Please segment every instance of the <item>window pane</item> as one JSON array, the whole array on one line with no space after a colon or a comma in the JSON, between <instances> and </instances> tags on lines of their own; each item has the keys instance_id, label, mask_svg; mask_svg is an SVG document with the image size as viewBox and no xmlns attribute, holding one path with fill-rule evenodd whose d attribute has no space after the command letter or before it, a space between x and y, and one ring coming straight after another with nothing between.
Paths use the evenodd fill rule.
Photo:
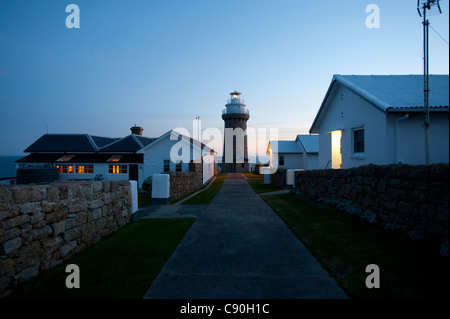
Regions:
<instances>
[{"instance_id":1,"label":"window pane","mask_svg":"<svg viewBox=\"0 0 450 319\"><path fill-rule=\"evenodd\" d=\"M168 160L164 160L164 172L166 172L170 171L170 161Z\"/></svg>"},{"instance_id":2,"label":"window pane","mask_svg":"<svg viewBox=\"0 0 450 319\"><path fill-rule=\"evenodd\" d=\"M364 129L357 129L359 130L354 130L353 135L353 144L354 142L353 149L354 153L360 153L364 152Z\"/></svg>"}]
</instances>

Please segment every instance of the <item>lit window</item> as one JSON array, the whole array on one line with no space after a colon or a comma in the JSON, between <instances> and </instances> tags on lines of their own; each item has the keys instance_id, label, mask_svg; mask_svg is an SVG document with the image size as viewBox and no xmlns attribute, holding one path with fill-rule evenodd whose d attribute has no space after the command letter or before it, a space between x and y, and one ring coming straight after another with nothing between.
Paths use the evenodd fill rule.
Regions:
<instances>
[{"instance_id":1,"label":"lit window","mask_svg":"<svg viewBox=\"0 0 450 319\"><path fill-rule=\"evenodd\" d=\"M164 172L169 172L170 170L170 160L164 160Z\"/></svg>"},{"instance_id":2,"label":"lit window","mask_svg":"<svg viewBox=\"0 0 450 319\"><path fill-rule=\"evenodd\" d=\"M353 153L364 153L365 148L364 141L364 128L359 128L357 129L353 129Z\"/></svg>"},{"instance_id":3,"label":"lit window","mask_svg":"<svg viewBox=\"0 0 450 319\"><path fill-rule=\"evenodd\" d=\"M60 174L69 174L74 173L74 169L73 165L67 165L61 164L63 165L56 165L56 167L58 170Z\"/></svg>"},{"instance_id":4,"label":"lit window","mask_svg":"<svg viewBox=\"0 0 450 319\"><path fill-rule=\"evenodd\" d=\"M128 169L127 165L109 165L109 173L112 174L126 174L128 172L127 167Z\"/></svg>"},{"instance_id":5,"label":"lit window","mask_svg":"<svg viewBox=\"0 0 450 319\"><path fill-rule=\"evenodd\" d=\"M124 155L114 155L110 157L107 161L108 162L119 162L120 160L123 156Z\"/></svg>"},{"instance_id":6,"label":"lit window","mask_svg":"<svg viewBox=\"0 0 450 319\"><path fill-rule=\"evenodd\" d=\"M60 158L55 161L57 162L66 162L70 161L74 156L75 158L75 155L65 155Z\"/></svg>"},{"instance_id":7,"label":"lit window","mask_svg":"<svg viewBox=\"0 0 450 319\"><path fill-rule=\"evenodd\" d=\"M94 166L92 165L76 165L76 173L79 174L90 174L94 173Z\"/></svg>"}]
</instances>

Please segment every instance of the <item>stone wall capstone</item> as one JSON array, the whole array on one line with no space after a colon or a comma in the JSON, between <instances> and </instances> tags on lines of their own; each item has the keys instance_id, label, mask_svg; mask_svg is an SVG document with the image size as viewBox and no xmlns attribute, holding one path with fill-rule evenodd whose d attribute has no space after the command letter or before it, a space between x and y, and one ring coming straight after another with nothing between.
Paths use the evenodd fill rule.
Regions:
<instances>
[{"instance_id":1,"label":"stone wall capstone","mask_svg":"<svg viewBox=\"0 0 450 319\"><path fill-rule=\"evenodd\" d=\"M69 257L91 245L130 222L131 218L131 194L129 181L59 181L44 185L28 185L0 186L0 298L9 295L16 285L38 275L40 271L56 266Z\"/></svg>"},{"instance_id":2,"label":"stone wall capstone","mask_svg":"<svg viewBox=\"0 0 450 319\"><path fill-rule=\"evenodd\" d=\"M370 222L382 224L386 228L403 231L413 238L424 238L441 244L441 254L448 255L449 228L449 164L415 165L394 164L390 165L369 165L348 169L308 170L297 172L295 186L297 192L308 198L315 199L332 205L348 213L362 217Z\"/></svg>"}]
</instances>

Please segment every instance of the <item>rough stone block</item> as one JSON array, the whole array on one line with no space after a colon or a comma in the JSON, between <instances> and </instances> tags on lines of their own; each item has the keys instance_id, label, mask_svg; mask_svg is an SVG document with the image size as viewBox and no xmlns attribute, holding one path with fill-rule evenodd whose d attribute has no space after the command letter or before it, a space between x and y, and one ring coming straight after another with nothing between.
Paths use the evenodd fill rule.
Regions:
<instances>
[{"instance_id":1,"label":"rough stone block","mask_svg":"<svg viewBox=\"0 0 450 319\"><path fill-rule=\"evenodd\" d=\"M100 181L94 181L92 184L92 188L93 192L101 192L103 188L103 183Z\"/></svg>"},{"instance_id":2,"label":"rough stone block","mask_svg":"<svg viewBox=\"0 0 450 319\"><path fill-rule=\"evenodd\" d=\"M74 241L72 241L67 244L61 246L59 250L60 254L60 255L63 259L65 257L77 247L77 243L75 239Z\"/></svg>"},{"instance_id":3,"label":"rough stone block","mask_svg":"<svg viewBox=\"0 0 450 319\"><path fill-rule=\"evenodd\" d=\"M59 188L55 186L49 186L47 189L47 198L48 202L52 202L52 203L60 201L59 200Z\"/></svg>"},{"instance_id":4,"label":"rough stone block","mask_svg":"<svg viewBox=\"0 0 450 319\"><path fill-rule=\"evenodd\" d=\"M27 202L29 203L24 203L21 208L20 213L25 214L33 213L37 213L41 211L42 210L40 202Z\"/></svg>"},{"instance_id":5,"label":"rough stone block","mask_svg":"<svg viewBox=\"0 0 450 319\"><path fill-rule=\"evenodd\" d=\"M8 203L6 202L12 202L13 198L13 196L11 190L6 187L0 187L0 202Z\"/></svg>"},{"instance_id":6,"label":"rough stone block","mask_svg":"<svg viewBox=\"0 0 450 319\"><path fill-rule=\"evenodd\" d=\"M68 214L64 209L57 211L46 214L45 220L47 224L53 223L53 222L61 220L66 218Z\"/></svg>"},{"instance_id":7,"label":"rough stone block","mask_svg":"<svg viewBox=\"0 0 450 319\"><path fill-rule=\"evenodd\" d=\"M87 221L87 213L83 211L78 211L76 215L76 223L78 226L86 223Z\"/></svg>"},{"instance_id":8,"label":"rough stone block","mask_svg":"<svg viewBox=\"0 0 450 319\"><path fill-rule=\"evenodd\" d=\"M63 238L65 242L69 242L76 239L80 238L81 234L81 229L77 227L75 227L65 231L63 235Z\"/></svg>"},{"instance_id":9,"label":"rough stone block","mask_svg":"<svg viewBox=\"0 0 450 319\"><path fill-rule=\"evenodd\" d=\"M72 228L76 226L77 225L76 221L76 217L72 217L74 218L70 218L66 219L65 225L65 229L67 230Z\"/></svg>"},{"instance_id":10,"label":"rough stone block","mask_svg":"<svg viewBox=\"0 0 450 319\"><path fill-rule=\"evenodd\" d=\"M49 236L52 232L52 228L49 226L45 226L43 227L38 229L34 229L30 231L30 239L33 240L37 240L45 238Z\"/></svg>"},{"instance_id":11,"label":"rough stone block","mask_svg":"<svg viewBox=\"0 0 450 319\"><path fill-rule=\"evenodd\" d=\"M18 186L14 188L13 189L14 197L14 201L17 203L22 203L29 202L31 199L31 194L32 190L30 187L24 186Z\"/></svg>"},{"instance_id":12,"label":"rough stone block","mask_svg":"<svg viewBox=\"0 0 450 319\"><path fill-rule=\"evenodd\" d=\"M89 207L91 209L96 209L103 206L104 203L103 202L101 199L100 199L90 202Z\"/></svg>"},{"instance_id":13,"label":"rough stone block","mask_svg":"<svg viewBox=\"0 0 450 319\"><path fill-rule=\"evenodd\" d=\"M7 229L22 225L30 221L30 216L26 215L21 215L5 220L4 223L4 228Z\"/></svg>"},{"instance_id":14,"label":"rough stone block","mask_svg":"<svg viewBox=\"0 0 450 319\"><path fill-rule=\"evenodd\" d=\"M55 236L60 234L64 232L66 228L66 224L64 220L62 221L54 222L51 226L53 233Z\"/></svg>"},{"instance_id":15,"label":"rough stone block","mask_svg":"<svg viewBox=\"0 0 450 319\"><path fill-rule=\"evenodd\" d=\"M31 197L31 201L36 202L42 201L43 200L47 198L47 187L45 186L36 186L32 188Z\"/></svg>"},{"instance_id":16,"label":"rough stone block","mask_svg":"<svg viewBox=\"0 0 450 319\"><path fill-rule=\"evenodd\" d=\"M100 219L102 216L102 208L97 208L93 210L92 215L92 219L95 220Z\"/></svg>"},{"instance_id":17,"label":"rough stone block","mask_svg":"<svg viewBox=\"0 0 450 319\"><path fill-rule=\"evenodd\" d=\"M16 237L7 241L2 244L2 252L7 255L8 254L9 254L22 246L22 240L20 237Z\"/></svg>"},{"instance_id":18,"label":"rough stone block","mask_svg":"<svg viewBox=\"0 0 450 319\"><path fill-rule=\"evenodd\" d=\"M42 212L39 212L35 213L31 215L30 216L30 223L33 224L34 224L45 219L45 214Z\"/></svg>"},{"instance_id":19,"label":"rough stone block","mask_svg":"<svg viewBox=\"0 0 450 319\"><path fill-rule=\"evenodd\" d=\"M42 240L41 243L44 250L45 255L48 256L59 247L63 244L63 240L61 237L57 236L58 237L52 237L45 239Z\"/></svg>"}]
</instances>

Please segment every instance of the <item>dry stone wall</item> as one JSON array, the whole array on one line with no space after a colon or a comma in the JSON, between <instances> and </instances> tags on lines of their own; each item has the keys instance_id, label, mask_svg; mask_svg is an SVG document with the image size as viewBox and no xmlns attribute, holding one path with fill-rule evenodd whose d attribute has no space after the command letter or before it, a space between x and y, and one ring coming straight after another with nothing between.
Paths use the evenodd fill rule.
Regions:
<instances>
[{"instance_id":1,"label":"dry stone wall","mask_svg":"<svg viewBox=\"0 0 450 319\"><path fill-rule=\"evenodd\" d=\"M286 187L286 176L287 170L279 167L275 173L271 175L271 184L275 186L275 187L282 188Z\"/></svg>"},{"instance_id":2,"label":"dry stone wall","mask_svg":"<svg viewBox=\"0 0 450 319\"><path fill-rule=\"evenodd\" d=\"M189 163L189 172L170 172L170 196L169 200L172 202L177 200L203 187L203 182L202 163Z\"/></svg>"},{"instance_id":3,"label":"dry stone wall","mask_svg":"<svg viewBox=\"0 0 450 319\"><path fill-rule=\"evenodd\" d=\"M442 255L448 255L449 229L449 164L415 165L398 164L381 166L375 165L368 165L355 168L338 170L308 170L296 172L296 191L309 198L318 199L326 203L331 204L351 214L357 215L374 223L379 223L388 228L405 231L413 238L423 238L441 243L441 251Z\"/></svg>"},{"instance_id":4,"label":"dry stone wall","mask_svg":"<svg viewBox=\"0 0 450 319\"><path fill-rule=\"evenodd\" d=\"M119 229L131 220L131 194L129 181L60 181L45 185L30 185L0 186L0 297L7 296L15 285L37 275L41 271L57 265L74 254L95 243L105 236Z\"/></svg>"}]
</instances>

